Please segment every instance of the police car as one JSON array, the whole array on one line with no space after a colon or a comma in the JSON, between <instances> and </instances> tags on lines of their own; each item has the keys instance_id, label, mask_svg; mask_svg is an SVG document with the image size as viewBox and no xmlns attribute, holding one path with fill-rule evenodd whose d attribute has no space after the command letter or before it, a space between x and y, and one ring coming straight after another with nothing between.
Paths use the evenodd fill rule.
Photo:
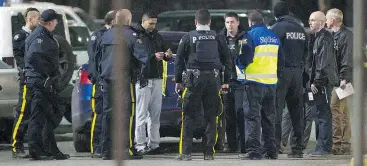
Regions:
<instances>
[{"instance_id":1,"label":"police car","mask_svg":"<svg viewBox=\"0 0 367 166\"><path fill-rule=\"evenodd\" d=\"M0 44L0 85L4 88L0 93L0 140L1 137L7 141L10 139L14 116L14 109L18 102L19 83L18 81L18 72L14 57L13 58L12 42L14 34L21 29L25 22L23 14L26 11L27 7L0 7L0 18L1 22L0 27L0 36L2 37L2 41ZM57 84L64 89L61 93L61 97L60 104L66 108L65 117L71 122L71 94L73 86L69 82L73 74L75 59L75 55L73 55L70 45L70 37L65 14L61 9L54 10L59 14L62 15L61 20L58 20L58 24L55 30L56 37L59 43L63 53L60 56L60 70L62 74L62 80ZM37 8L41 12L48 8Z\"/></svg>"}]
</instances>

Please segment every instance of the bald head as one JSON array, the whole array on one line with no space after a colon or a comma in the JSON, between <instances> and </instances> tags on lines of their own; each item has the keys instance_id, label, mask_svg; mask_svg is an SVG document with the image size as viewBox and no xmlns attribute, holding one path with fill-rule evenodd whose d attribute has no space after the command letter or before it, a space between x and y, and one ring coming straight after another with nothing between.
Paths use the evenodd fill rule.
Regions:
<instances>
[{"instance_id":1,"label":"bald head","mask_svg":"<svg viewBox=\"0 0 367 166\"><path fill-rule=\"evenodd\" d=\"M116 23L116 24L121 25L130 25L131 23L132 18L132 14L131 14L130 10L126 9L121 9L117 11L115 19Z\"/></svg>"},{"instance_id":2,"label":"bald head","mask_svg":"<svg viewBox=\"0 0 367 166\"><path fill-rule=\"evenodd\" d=\"M320 11L315 11L317 12L313 12L310 16L309 18L310 30L314 33L315 33L319 31L323 28L324 28L326 21L326 17L324 13Z\"/></svg>"}]
</instances>

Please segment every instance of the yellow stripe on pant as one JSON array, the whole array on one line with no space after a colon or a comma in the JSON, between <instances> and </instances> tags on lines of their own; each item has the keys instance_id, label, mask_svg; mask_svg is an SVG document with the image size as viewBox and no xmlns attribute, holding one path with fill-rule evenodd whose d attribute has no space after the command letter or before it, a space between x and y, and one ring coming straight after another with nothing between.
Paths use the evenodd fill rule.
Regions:
<instances>
[{"instance_id":1,"label":"yellow stripe on pant","mask_svg":"<svg viewBox=\"0 0 367 166\"><path fill-rule=\"evenodd\" d=\"M162 95L165 96L167 95L165 94L166 92L167 76L167 72L168 62L164 61L163 62L163 66L162 81Z\"/></svg>"},{"instance_id":2,"label":"yellow stripe on pant","mask_svg":"<svg viewBox=\"0 0 367 166\"><path fill-rule=\"evenodd\" d=\"M183 112L184 106L184 99L187 89L188 88L185 88L182 95L182 108L181 123L181 130L180 135L179 150L179 154L182 154L183 148L183 138L184 122L184 110Z\"/></svg>"},{"instance_id":3,"label":"yellow stripe on pant","mask_svg":"<svg viewBox=\"0 0 367 166\"><path fill-rule=\"evenodd\" d=\"M91 153L93 154L94 152L93 144L95 143L93 141L94 137L94 133L96 121L97 116L95 104L96 100L95 102L96 90L96 84L93 84L92 92L92 96L91 105L93 116L91 127L90 144Z\"/></svg>"},{"instance_id":4,"label":"yellow stripe on pant","mask_svg":"<svg viewBox=\"0 0 367 166\"><path fill-rule=\"evenodd\" d=\"M135 112L135 98L134 89L135 89L133 85L134 84L130 84L130 94L132 107L131 108L132 110L129 121L129 155L132 156L133 154L133 152L131 150L133 146L132 131L133 127L133 123Z\"/></svg>"},{"instance_id":5,"label":"yellow stripe on pant","mask_svg":"<svg viewBox=\"0 0 367 166\"><path fill-rule=\"evenodd\" d=\"M17 141L16 140L16 135L17 137L19 127L23 119L24 115L25 108L27 103L26 98L27 92L27 88L25 84L23 87L22 101L23 99L21 107L20 114L16 123L12 136L13 141L12 146L12 150L13 152L17 152L15 146Z\"/></svg>"},{"instance_id":6,"label":"yellow stripe on pant","mask_svg":"<svg viewBox=\"0 0 367 166\"><path fill-rule=\"evenodd\" d=\"M215 143L214 145L218 144L217 143L218 137L219 135L218 130L219 118L222 114L224 110L224 107L222 98L220 92L218 92L218 95L220 99L221 109L221 111L219 115L217 116L216 117L216 132ZM215 154L215 146L213 146L213 151Z\"/></svg>"}]
</instances>

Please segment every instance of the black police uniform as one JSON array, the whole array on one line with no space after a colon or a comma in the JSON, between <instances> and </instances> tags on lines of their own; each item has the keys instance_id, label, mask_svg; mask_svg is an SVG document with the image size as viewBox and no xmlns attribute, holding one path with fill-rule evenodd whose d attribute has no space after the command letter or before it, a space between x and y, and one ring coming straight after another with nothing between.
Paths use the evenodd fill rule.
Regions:
<instances>
[{"instance_id":1,"label":"black police uniform","mask_svg":"<svg viewBox=\"0 0 367 166\"><path fill-rule=\"evenodd\" d=\"M284 54L285 58L284 71L278 71L277 98L277 108L275 124L275 139L277 148L280 149L282 130L282 119L283 111L285 107L285 103L287 103L287 107L291 118L294 134L293 141L291 141L292 153L297 154L302 154L303 146L303 126L304 121L303 100L303 75L304 67L305 61L307 54L307 35L303 27L296 22L291 16L283 16L278 19L276 24L272 28L275 34L277 34L281 40L282 50Z\"/></svg>"},{"instance_id":2,"label":"black police uniform","mask_svg":"<svg viewBox=\"0 0 367 166\"><path fill-rule=\"evenodd\" d=\"M240 144L240 149L241 153L245 153L246 149L245 144L245 127L244 108L244 104L245 90L243 82L238 80L236 70L234 62L232 65L232 69L229 86L229 90L227 94L223 95L223 99L225 108L225 113L226 123L225 123L228 147L230 152L236 152L238 149L238 144ZM228 36L226 27L224 28L220 34L226 36L226 40L231 54L232 59L238 56L240 52L240 48L239 43L243 38L246 33L239 26L238 33L235 37ZM220 138L218 137L218 143Z\"/></svg>"},{"instance_id":3,"label":"black police uniform","mask_svg":"<svg viewBox=\"0 0 367 166\"><path fill-rule=\"evenodd\" d=\"M35 160L60 159L66 159L70 157L69 155L63 154L60 151L57 146L53 130L58 124L53 120L59 110L57 108L57 95L52 85L56 82L59 75L59 59L58 55L59 51L59 46L57 41L53 37L52 33L40 24L26 40L25 45L25 69L26 85L31 95L31 110L28 133L29 137L29 151L31 158ZM41 20L46 21L50 21L59 17L54 10L50 9L45 11L41 15Z\"/></svg>"},{"instance_id":4,"label":"black police uniform","mask_svg":"<svg viewBox=\"0 0 367 166\"><path fill-rule=\"evenodd\" d=\"M91 136L91 153L96 155L92 157L100 157L97 155L101 154L101 147L100 142L102 126L103 99L102 90L102 86L101 86L99 73L97 71L100 62L101 56L100 47L101 39L104 33L109 29L105 26L100 29L96 31L92 34L88 43L88 54L89 58L88 65L89 63L88 72L88 76L90 80L91 80L93 84L92 99L91 105L92 109L92 113Z\"/></svg>"},{"instance_id":5,"label":"black police uniform","mask_svg":"<svg viewBox=\"0 0 367 166\"><path fill-rule=\"evenodd\" d=\"M14 120L14 124L12 138L12 145L13 157L18 157L23 158L29 156L24 154L24 147L23 143L24 137L28 127L28 122L30 111L30 104L28 104L30 95L27 93L27 89L25 85L25 79L23 69L24 71L24 61L25 45L25 41L31 32L31 30L26 27L22 27L22 29L17 32L13 38L13 52L18 68L19 74L18 72L19 78L19 91L18 104L16 108L16 115Z\"/></svg>"},{"instance_id":6,"label":"black police uniform","mask_svg":"<svg viewBox=\"0 0 367 166\"><path fill-rule=\"evenodd\" d=\"M113 101L113 82L116 81L113 75L113 52L115 47L122 47L117 45L115 38L115 33L123 34L124 38L123 42L126 46L126 54L125 61L120 63L125 63L123 71L128 78L120 81L126 81L124 83L126 91L122 95L124 104L128 106L128 110L124 111L126 119L123 121L125 124L128 137L126 147L128 155L128 159L142 159L142 155L137 153L133 146L134 138L134 130L135 98L135 87L134 87L136 80L135 76L139 75L140 70L139 66L143 66L148 60L149 51L138 37L136 32L131 26L123 26L122 28L114 27L106 32L101 39L101 47L102 55L99 69L103 90L103 108L102 131L102 159L112 159L112 142L111 135L113 130L112 127Z\"/></svg>"},{"instance_id":7,"label":"black police uniform","mask_svg":"<svg viewBox=\"0 0 367 166\"><path fill-rule=\"evenodd\" d=\"M221 84L220 75L219 71L225 66L223 83L228 83L231 70L231 58L227 44L223 36L219 35L207 28L199 29L191 31L182 38L178 48L175 64L175 77L176 83L183 83L185 87L183 94L183 118L181 132L180 147L180 154L177 159L183 160L182 159L191 155L192 147L193 134L195 115L200 112L201 104L203 104L204 112L204 118L206 122L206 129L205 133L207 141L205 144L206 146L204 150L205 159L211 159L215 151L213 148L216 142L216 122L219 115L223 112L223 106L220 100L220 96L219 92ZM218 107L222 108L218 111Z\"/></svg>"}]
</instances>

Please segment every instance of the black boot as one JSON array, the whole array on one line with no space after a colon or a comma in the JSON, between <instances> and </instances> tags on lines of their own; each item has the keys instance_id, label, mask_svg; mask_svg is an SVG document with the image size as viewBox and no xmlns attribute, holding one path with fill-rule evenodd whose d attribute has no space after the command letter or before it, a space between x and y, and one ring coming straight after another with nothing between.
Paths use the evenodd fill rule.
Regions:
<instances>
[{"instance_id":1,"label":"black boot","mask_svg":"<svg viewBox=\"0 0 367 166\"><path fill-rule=\"evenodd\" d=\"M16 152L12 152L12 156L13 158L22 159L28 158L31 156L29 154L25 153L26 152L22 149L17 149Z\"/></svg>"}]
</instances>

